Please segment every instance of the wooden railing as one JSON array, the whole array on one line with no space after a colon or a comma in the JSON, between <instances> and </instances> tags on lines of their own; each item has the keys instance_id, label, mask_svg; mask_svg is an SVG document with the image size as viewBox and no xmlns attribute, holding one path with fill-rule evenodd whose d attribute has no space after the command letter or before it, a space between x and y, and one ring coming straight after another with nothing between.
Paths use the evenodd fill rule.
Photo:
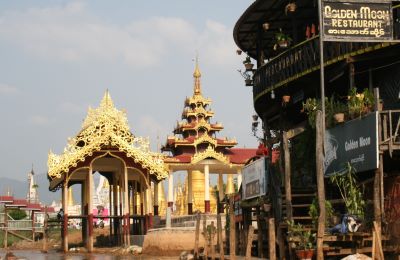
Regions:
<instances>
[{"instance_id":1,"label":"wooden railing","mask_svg":"<svg viewBox=\"0 0 400 260\"><path fill-rule=\"evenodd\" d=\"M320 69L319 60L319 35L298 44L270 60L265 64L256 70L253 77L253 97L255 101L261 96L275 89L312 72ZM324 54L325 66L347 59L349 57L372 51L392 45L389 43L366 43L344 42L325 42Z\"/></svg>"},{"instance_id":2,"label":"wooden railing","mask_svg":"<svg viewBox=\"0 0 400 260\"><path fill-rule=\"evenodd\" d=\"M379 114L381 127L380 130L380 139L379 143L380 145L380 149L384 151L389 151L391 157L394 150L400 150L400 110L388 110L386 111L381 111Z\"/></svg>"}]
</instances>

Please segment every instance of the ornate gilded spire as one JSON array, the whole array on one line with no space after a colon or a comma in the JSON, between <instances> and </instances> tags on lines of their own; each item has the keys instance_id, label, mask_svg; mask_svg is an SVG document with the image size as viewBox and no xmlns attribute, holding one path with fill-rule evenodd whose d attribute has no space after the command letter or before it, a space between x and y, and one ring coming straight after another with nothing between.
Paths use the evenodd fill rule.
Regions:
<instances>
[{"instance_id":1,"label":"ornate gilded spire","mask_svg":"<svg viewBox=\"0 0 400 260\"><path fill-rule=\"evenodd\" d=\"M108 89L107 89L100 104L101 107L114 107L114 105L110 95Z\"/></svg>"},{"instance_id":2,"label":"ornate gilded spire","mask_svg":"<svg viewBox=\"0 0 400 260\"><path fill-rule=\"evenodd\" d=\"M201 85L200 80L201 74L198 63L198 55L196 55L196 61L195 70L193 74L194 79L195 77L194 88L194 95L201 95Z\"/></svg>"}]
</instances>

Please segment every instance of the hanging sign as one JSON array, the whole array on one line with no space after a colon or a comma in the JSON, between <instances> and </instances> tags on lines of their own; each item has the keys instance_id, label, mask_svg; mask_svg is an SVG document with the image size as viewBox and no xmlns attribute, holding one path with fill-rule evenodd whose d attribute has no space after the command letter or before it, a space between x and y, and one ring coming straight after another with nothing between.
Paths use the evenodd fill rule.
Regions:
<instances>
[{"instance_id":1,"label":"hanging sign","mask_svg":"<svg viewBox=\"0 0 400 260\"><path fill-rule=\"evenodd\" d=\"M380 42L393 40L393 27L392 2L385 0L348 0L344 1L323 0L322 4L323 34L323 41L350 41L373 42Z\"/></svg>"},{"instance_id":2,"label":"hanging sign","mask_svg":"<svg viewBox=\"0 0 400 260\"><path fill-rule=\"evenodd\" d=\"M266 169L265 156L245 166L242 170L242 174L243 178L242 183L242 199L245 200L265 195L267 191L266 173Z\"/></svg>"},{"instance_id":3,"label":"hanging sign","mask_svg":"<svg viewBox=\"0 0 400 260\"><path fill-rule=\"evenodd\" d=\"M325 133L325 160L324 164L325 176L329 176L333 174L341 173L345 172L349 162L356 172L360 172L377 169L378 167L378 122L378 115L376 111L362 118L352 120L330 129L327 129Z\"/></svg>"}]
</instances>

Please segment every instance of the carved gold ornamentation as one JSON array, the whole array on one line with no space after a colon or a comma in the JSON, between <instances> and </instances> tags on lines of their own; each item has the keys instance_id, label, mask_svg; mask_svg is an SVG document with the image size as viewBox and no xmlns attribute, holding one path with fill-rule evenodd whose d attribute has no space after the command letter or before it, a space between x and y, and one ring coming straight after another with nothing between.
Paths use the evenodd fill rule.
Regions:
<instances>
[{"instance_id":1,"label":"carved gold ornamentation","mask_svg":"<svg viewBox=\"0 0 400 260\"><path fill-rule=\"evenodd\" d=\"M191 163L194 164L195 164L205 159L209 158L213 158L223 163L228 164L230 163L229 157L225 156L223 153L217 152L214 149L210 144L207 149L205 151L197 153L192 156Z\"/></svg>"},{"instance_id":2,"label":"carved gold ornamentation","mask_svg":"<svg viewBox=\"0 0 400 260\"><path fill-rule=\"evenodd\" d=\"M163 155L156 153L150 151L148 138L134 137L130 130L125 111L121 111L115 108L112 100L107 90L102 100L99 107L95 109L89 108L87 116L82 125L82 129L77 136L68 140L68 144L61 155L56 155L50 151L48 157L48 175L51 179L55 178L59 178L64 174L68 172L71 167L76 167L79 162L84 162L86 157L93 155L94 152L102 150L109 146L116 148L122 152L146 169L152 174L156 175L157 179L162 179L168 176L168 173L163 162Z\"/></svg>"},{"instance_id":3,"label":"carved gold ornamentation","mask_svg":"<svg viewBox=\"0 0 400 260\"><path fill-rule=\"evenodd\" d=\"M207 142L210 144L212 144L215 148L217 145L217 141L218 140L214 139L208 135L205 134L195 140L194 143L195 146L197 146L197 145L202 143Z\"/></svg>"}]
</instances>

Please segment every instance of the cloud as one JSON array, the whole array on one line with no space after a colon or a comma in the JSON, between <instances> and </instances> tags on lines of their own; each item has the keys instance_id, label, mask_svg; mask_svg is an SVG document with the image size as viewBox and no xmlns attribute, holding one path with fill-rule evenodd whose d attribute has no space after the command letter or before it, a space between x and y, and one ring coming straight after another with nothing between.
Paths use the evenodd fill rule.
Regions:
<instances>
[{"instance_id":1,"label":"cloud","mask_svg":"<svg viewBox=\"0 0 400 260\"><path fill-rule=\"evenodd\" d=\"M18 94L20 92L19 89L13 86L6 84L0 83L0 95L9 95Z\"/></svg>"},{"instance_id":2,"label":"cloud","mask_svg":"<svg viewBox=\"0 0 400 260\"><path fill-rule=\"evenodd\" d=\"M165 60L168 53L184 52L185 56L194 55L194 51L198 49L204 59L213 64L225 64L233 61L234 46L231 29L215 21L207 21L203 30L199 31L190 23L182 18L172 17L152 17L141 20L134 20L122 25L109 23L90 13L82 2L73 2L64 6L48 8L32 8L24 11L4 12L0 15L0 40L18 47L31 54L44 59L59 60L66 62L94 61L113 62L121 61L131 66L138 67L158 65Z\"/></svg>"},{"instance_id":3,"label":"cloud","mask_svg":"<svg viewBox=\"0 0 400 260\"><path fill-rule=\"evenodd\" d=\"M29 123L34 125L41 126L46 126L50 124L50 121L47 117L39 115L33 115L35 116L31 116L28 120Z\"/></svg>"}]
</instances>

